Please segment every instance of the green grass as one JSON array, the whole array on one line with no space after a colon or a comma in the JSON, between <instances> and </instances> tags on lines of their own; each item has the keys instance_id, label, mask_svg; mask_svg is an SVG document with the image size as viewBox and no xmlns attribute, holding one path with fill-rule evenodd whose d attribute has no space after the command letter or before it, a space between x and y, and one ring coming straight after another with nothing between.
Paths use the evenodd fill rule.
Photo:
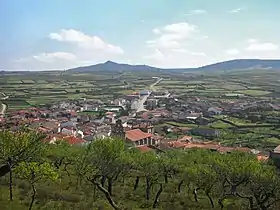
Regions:
<instances>
[{"instance_id":1,"label":"green grass","mask_svg":"<svg viewBox=\"0 0 280 210\"><path fill-rule=\"evenodd\" d=\"M180 127L186 127L195 128L198 126L195 124L189 124L185 123L171 122L166 122L167 125L170 125Z\"/></svg>"},{"instance_id":2,"label":"green grass","mask_svg":"<svg viewBox=\"0 0 280 210\"><path fill-rule=\"evenodd\" d=\"M227 129L233 127L233 126L227 123L222 122L222 121L219 120L215 122L210 125L210 127L217 129Z\"/></svg>"},{"instance_id":3,"label":"green grass","mask_svg":"<svg viewBox=\"0 0 280 210\"><path fill-rule=\"evenodd\" d=\"M252 96L261 96L269 94L271 92L260 90L245 90L241 91L238 91L241 93Z\"/></svg>"}]
</instances>

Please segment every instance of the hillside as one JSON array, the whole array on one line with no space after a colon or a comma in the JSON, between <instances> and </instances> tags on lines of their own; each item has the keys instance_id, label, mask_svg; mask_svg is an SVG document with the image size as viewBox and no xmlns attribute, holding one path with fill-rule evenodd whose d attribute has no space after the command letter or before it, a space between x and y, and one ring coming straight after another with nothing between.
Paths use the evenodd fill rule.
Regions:
<instances>
[{"instance_id":1,"label":"hillside","mask_svg":"<svg viewBox=\"0 0 280 210\"><path fill-rule=\"evenodd\" d=\"M138 65L122 64L110 61L107 61L107 62L94 65L87 66L70 69L67 71L76 72L83 72L102 71L111 71L115 72L122 71L132 71L147 70L152 71L161 70L157 68L145 65Z\"/></svg>"},{"instance_id":2,"label":"hillside","mask_svg":"<svg viewBox=\"0 0 280 210\"><path fill-rule=\"evenodd\" d=\"M1 142L0 147L1 154L0 161L0 202L1 210L50 210L94 209L103 210L138 210L143 209L168 210L172 209L181 210L189 209L196 210L224 209L233 210L241 209L270 210L280 209L280 180L275 167L259 160L252 154L244 152L234 152L223 154L204 149L170 150L162 151L146 145L137 148L132 148L121 139L104 139L96 140L82 146L69 144L62 140L47 145L42 142L47 142L44 135L36 132L19 131L15 132L0 131ZM11 172L9 166L10 161L14 164Z\"/></svg>"},{"instance_id":3,"label":"hillside","mask_svg":"<svg viewBox=\"0 0 280 210\"><path fill-rule=\"evenodd\" d=\"M251 59L236 59L238 60L233 60L221 62L197 68L197 70L217 71L222 70L231 70L258 69L267 69L280 70L280 60L269 60Z\"/></svg>"},{"instance_id":4,"label":"hillside","mask_svg":"<svg viewBox=\"0 0 280 210\"><path fill-rule=\"evenodd\" d=\"M87 66L70 69L67 71L74 72L82 72L105 71L111 71L115 72L122 71L191 71L195 70L204 71L219 71L228 70L261 69L265 69L280 70L280 60L270 60L250 59L236 59L238 60L233 60L221 62L200 67L196 68L164 69L154 67L146 65L140 65L120 64L115 62L109 61L102 63L94 65Z\"/></svg>"}]
</instances>

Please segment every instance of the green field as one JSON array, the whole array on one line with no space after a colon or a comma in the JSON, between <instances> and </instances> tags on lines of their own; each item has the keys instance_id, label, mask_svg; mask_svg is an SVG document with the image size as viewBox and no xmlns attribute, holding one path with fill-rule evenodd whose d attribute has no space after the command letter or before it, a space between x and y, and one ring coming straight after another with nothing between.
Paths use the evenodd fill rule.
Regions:
<instances>
[{"instance_id":1,"label":"green field","mask_svg":"<svg viewBox=\"0 0 280 210\"><path fill-rule=\"evenodd\" d=\"M248 71L225 73L207 73L195 72L185 73L175 72L151 72L147 71L131 72L103 72L85 73L55 72L37 72L25 74L26 73L5 73L0 79L0 90L9 96L11 100L18 100L19 103L10 103L9 109L25 108L27 103L33 106L69 99L77 99L82 98L107 100L111 100L118 97L145 89L149 89L150 85L155 82L154 76L164 78L153 90L167 90L183 98L190 97L201 97L214 101L218 98L225 100L235 98L243 97L254 98L262 98L266 99L270 97L280 101L280 85L278 80L280 73L275 71L269 72L268 71Z\"/></svg>"}]
</instances>

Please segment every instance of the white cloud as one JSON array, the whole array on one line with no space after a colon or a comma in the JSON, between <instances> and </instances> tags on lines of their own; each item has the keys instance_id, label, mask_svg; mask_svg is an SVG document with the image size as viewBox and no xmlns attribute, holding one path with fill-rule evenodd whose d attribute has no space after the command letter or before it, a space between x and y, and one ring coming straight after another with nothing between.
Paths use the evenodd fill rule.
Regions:
<instances>
[{"instance_id":1,"label":"white cloud","mask_svg":"<svg viewBox=\"0 0 280 210\"><path fill-rule=\"evenodd\" d=\"M275 44L268 42L260 42L259 40L255 39L250 39L246 42L248 42L248 46L245 49L245 50L250 51L273 51L277 50L279 46Z\"/></svg>"},{"instance_id":2,"label":"white cloud","mask_svg":"<svg viewBox=\"0 0 280 210\"><path fill-rule=\"evenodd\" d=\"M186 22L180 22L171 24L161 27L154 28L152 31L155 37L152 39L146 41L146 45L150 51L144 57L150 65L161 67L182 67L198 65L199 62L205 62L207 55L203 52L199 52L197 49L197 44L200 45L203 39L208 38L202 34L196 25L190 24Z\"/></svg>"},{"instance_id":3,"label":"white cloud","mask_svg":"<svg viewBox=\"0 0 280 210\"><path fill-rule=\"evenodd\" d=\"M160 34L162 32L157 28L155 28L151 31L155 34Z\"/></svg>"},{"instance_id":4,"label":"white cloud","mask_svg":"<svg viewBox=\"0 0 280 210\"><path fill-rule=\"evenodd\" d=\"M59 59L64 60L75 60L76 58L76 56L75 55L71 53L61 52L55 52L53 53L41 53L37 55L34 55L33 58L39 61L44 62L54 62L54 61Z\"/></svg>"},{"instance_id":5,"label":"white cloud","mask_svg":"<svg viewBox=\"0 0 280 210\"><path fill-rule=\"evenodd\" d=\"M93 64L99 62L103 62L107 60L113 60L118 58L118 56L122 55L124 52L121 47L106 42L98 36L91 36L79 31L71 29L67 30L63 29L56 33L51 33L47 36L52 40L62 42L73 45L71 52L59 52L39 53L35 55L19 59L13 62L16 68L20 67L20 68L43 69L47 70L50 69L62 69L75 67L80 65L89 64Z\"/></svg>"},{"instance_id":6,"label":"white cloud","mask_svg":"<svg viewBox=\"0 0 280 210\"><path fill-rule=\"evenodd\" d=\"M56 61L59 60L73 61L77 59L77 58L74 54L65 52L55 52L51 53L42 53L29 57L25 58L21 58L21 59L14 61L17 62L25 62L34 61L34 60L47 63L51 63Z\"/></svg>"},{"instance_id":7,"label":"white cloud","mask_svg":"<svg viewBox=\"0 0 280 210\"><path fill-rule=\"evenodd\" d=\"M153 53L143 57L145 58L157 61L162 61L165 57L165 55L160 51L162 50L156 49L155 50Z\"/></svg>"},{"instance_id":8,"label":"white cloud","mask_svg":"<svg viewBox=\"0 0 280 210\"><path fill-rule=\"evenodd\" d=\"M109 43L107 43L99 37L97 36L92 36L84 34L83 32L72 29L66 30L67 29L62 29L57 33L53 33L49 34L49 38L54 40L76 44L79 47L85 50L92 51L98 51L107 53L118 54L122 54L124 53L121 47L113 45Z\"/></svg>"},{"instance_id":9,"label":"white cloud","mask_svg":"<svg viewBox=\"0 0 280 210\"><path fill-rule=\"evenodd\" d=\"M172 49L177 48L183 45L188 41L195 38L202 38L200 35L200 31L199 31L197 26L195 25L190 24L186 22L179 22L181 23L176 23L168 25L165 26L160 28L156 28L152 30L155 35L157 35L158 36L154 39L153 39L146 41L147 46L155 48L167 48Z\"/></svg>"},{"instance_id":10,"label":"white cloud","mask_svg":"<svg viewBox=\"0 0 280 210\"><path fill-rule=\"evenodd\" d=\"M235 8L237 9L233 9L228 12L230 13L239 13L245 9L241 8Z\"/></svg>"},{"instance_id":11,"label":"white cloud","mask_svg":"<svg viewBox=\"0 0 280 210\"><path fill-rule=\"evenodd\" d=\"M207 13L207 11L205 10L199 9L195 9L197 10L193 10L189 11L187 14L184 15L188 16L197 15L201 15Z\"/></svg>"},{"instance_id":12,"label":"white cloud","mask_svg":"<svg viewBox=\"0 0 280 210\"><path fill-rule=\"evenodd\" d=\"M230 49L226 50L226 54L231 55L236 55L240 53L241 52L237 49L231 48L233 49Z\"/></svg>"},{"instance_id":13,"label":"white cloud","mask_svg":"<svg viewBox=\"0 0 280 210\"><path fill-rule=\"evenodd\" d=\"M13 68L15 69L42 70L52 70L65 69L70 68L78 64L78 61L76 55L66 52L54 52L50 53L41 53L31 56L23 58L18 59L13 62Z\"/></svg>"}]
</instances>

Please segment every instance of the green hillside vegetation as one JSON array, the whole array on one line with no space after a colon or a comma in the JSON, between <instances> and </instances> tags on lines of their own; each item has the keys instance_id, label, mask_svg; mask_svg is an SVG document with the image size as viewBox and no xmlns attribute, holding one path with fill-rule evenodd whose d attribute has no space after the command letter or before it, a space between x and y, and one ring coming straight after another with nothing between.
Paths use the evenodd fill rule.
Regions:
<instances>
[{"instance_id":1,"label":"green hillside vegetation","mask_svg":"<svg viewBox=\"0 0 280 210\"><path fill-rule=\"evenodd\" d=\"M82 146L71 146L63 142L52 144L43 143L44 136L40 134L26 131L12 133L8 131L0 131L0 202L1 210L36 209L109 209L123 210L136 209L183 209L262 209L280 209L280 195L279 176L274 166L267 163L259 162L254 155L242 153L221 154L204 150L189 150L185 151L175 150L159 153L152 152L142 153L126 144L121 139L113 139L97 140Z\"/></svg>"}]
</instances>

